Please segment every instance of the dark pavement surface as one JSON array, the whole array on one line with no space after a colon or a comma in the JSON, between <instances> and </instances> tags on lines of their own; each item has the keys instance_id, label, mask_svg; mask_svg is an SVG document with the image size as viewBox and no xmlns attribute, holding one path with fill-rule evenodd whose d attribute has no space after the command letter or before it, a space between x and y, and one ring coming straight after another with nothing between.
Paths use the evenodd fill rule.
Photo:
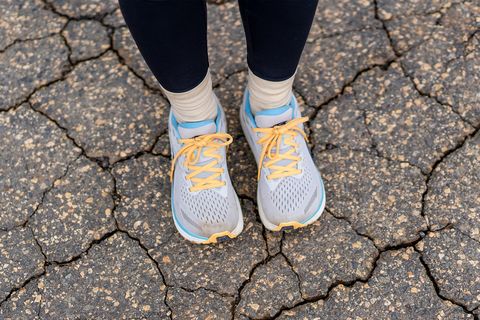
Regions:
<instances>
[{"instance_id":1,"label":"dark pavement surface","mask_svg":"<svg viewBox=\"0 0 480 320\"><path fill-rule=\"evenodd\" d=\"M256 165L241 131L237 115L246 78L245 45L236 1L209 3L210 58L216 92L227 112L230 131L236 138L230 154L230 171L245 214L245 230L239 238L213 247L188 244L175 230L170 212L169 153L166 120L168 104L132 41L115 0L1 0L0 11L0 319L169 319L480 319L480 1L432 0L321 0L294 86L305 115L311 117L308 129L313 155L324 177L328 199L324 216L313 226L279 235L265 230L259 221L255 198Z\"/></svg>"}]
</instances>

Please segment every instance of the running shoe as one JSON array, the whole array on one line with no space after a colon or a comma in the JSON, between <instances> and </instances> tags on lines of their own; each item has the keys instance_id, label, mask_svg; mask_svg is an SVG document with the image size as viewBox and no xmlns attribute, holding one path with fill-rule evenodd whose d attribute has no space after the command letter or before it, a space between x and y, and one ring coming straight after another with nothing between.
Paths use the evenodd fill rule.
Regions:
<instances>
[{"instance_id":1,"label":"running shoe","mask_svg":"<svg viewBox=\"0 0 480 320\"><path fill-rule=\"evenodd\" d=\"M244 95L243 105L240 109L240 119L243 131L258 164L258 176L257 199L260 218L267 229L274 231L296 229L314 223L321 215L325 206L325 194L323 182L320 174L314 163L306 142L307 138L303 125L309 118L302 117L296 100L293 94L289 104L277 108L260 111L254 116L251 112L248 89Z\"/></svg>"},{"instance_id":2,"label":"running shoe","mask_svg":"<svg viewBox=\"0 0 480 320\"><path fill-rule=\"evenodd\" d=\"M240 203L231 182L227 168L226 153L228 145L232 143L232 137L226 133L226 125L225 114L219 104L217 119L197 122L181 123L176 121L172 111L169 117L169 135L172 158L170 177L171 181L171 203L173 219L177 229L183 237L195 243L205 244L216 243L233 238L239 235L243 228L243 218Z\"/></svg>"}]
</instances>

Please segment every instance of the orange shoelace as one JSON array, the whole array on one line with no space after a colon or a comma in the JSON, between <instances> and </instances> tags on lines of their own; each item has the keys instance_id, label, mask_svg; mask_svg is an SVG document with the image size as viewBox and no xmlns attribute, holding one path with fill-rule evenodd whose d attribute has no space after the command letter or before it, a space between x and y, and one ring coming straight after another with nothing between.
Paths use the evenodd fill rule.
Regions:
<instances>
[{"instance_id":1,"label":"orange shoelace","mask_svg":"<svg viewBox=\"0 0 480 320\"><path fill-rule=\"evenodd\" d=\"M262 165L271 170L271 174L267 175L267 179L273 179L300 174L301 170L297 168L297 164L302 158L294 154L298 146L294 139L298 134L302 135L305 140L308 140L307 136L303 130L298 125L307 121L308 121L308 117L300 117L292 120L282 125L275 126L271 128L254 128L253 131L265 134L257 141L262 147L258 169L258 178L259 180L261 171ZM280 146L283 139L284 144L290 147L285 153L280 153ZM290 160L288 164L284 165L277 164L283 160ZM266 157L271 160L267 162L265 160ZM275 147L275 152L272 151Z\"/></svg>"},{"instance_id":2,"label":"orange shoelace","mask_svg":"<svg viewBox=\"0 0 480 320\"><path fill-rule=\"evenodd\" d=\"M216 167L222 159L221 155L217 151L219 148L226 147L232 143L233 139L231 135L224 133L214 133L192 138L178 140L184 145L175 156L172 161L170 173L170 181L173 181L173 177L176 163L180 156L185 154L184 166L191 171L185 178L192 181L192 186L189 190L192 192L225 186L226 182L219 179L223 173L225 169ZM203 152L203 157L212 158L212 160L203 166L196 166ZM200 174L206 172L212 173L208 177L204 178L196 177Z\"/></svg>"}]
</instances>

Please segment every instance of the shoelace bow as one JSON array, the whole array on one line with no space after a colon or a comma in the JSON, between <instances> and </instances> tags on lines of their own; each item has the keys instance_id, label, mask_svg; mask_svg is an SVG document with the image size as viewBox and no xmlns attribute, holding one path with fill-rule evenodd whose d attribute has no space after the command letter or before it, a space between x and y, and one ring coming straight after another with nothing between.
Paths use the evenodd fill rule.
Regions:
<instances>
[{"instance_id":1,"label":"shoelace bow","mask_svg":"<svg viewBox=\"0 0 480 320\"><path fill-rule=\"evenodd\" d=\"M231 135L224 133L215 133L200 136L193 138L178 140L184 145L177 153L172 161L170 173L170 181L173 181L173 177L176 163L182 154L185 154L184 166L191 171L185 178L192 181L192 186L189 190L192 192L214 188L223 186L227 183L219 178L225 169L216 167L221 159L222 158L220 154L216 152L219 148L228 146L234 141ZM203 166L198 166L196 165L199 160L202 153L206 157L212 158L212 160ZM203 172L208 172L212 174L205 178L195 177Z\"/></svg>"},{"instance_id":2,"label":"shoelace bow","mask_svg":"<svg viewBox=\"0 0 480 320\"><path fill-rule=\"evenodd\" d=\"M301 170L296 168L297 164L302 158L293 154L298 146L294 139L300 133L307 142L308 140L306 133L297 125L308 121L308 117L300 117L292 120L282 125L275 126L271 128L254 128L253 131L265 134L257 142L263 146L262 149L258 169L258 180L260 177L261 169L263 164L267 168L271 169L272 173L267 176L267 179L273 179L300 174ZM280 146L283 139L284 144L291 147L284 153L280 153ZM276 164L283 160L290 160L289 164L283 165ZM271 160L267 162L264 161L267 156ZM275 152L272 151L275 147Z\"/></svg>"}]
</instances>

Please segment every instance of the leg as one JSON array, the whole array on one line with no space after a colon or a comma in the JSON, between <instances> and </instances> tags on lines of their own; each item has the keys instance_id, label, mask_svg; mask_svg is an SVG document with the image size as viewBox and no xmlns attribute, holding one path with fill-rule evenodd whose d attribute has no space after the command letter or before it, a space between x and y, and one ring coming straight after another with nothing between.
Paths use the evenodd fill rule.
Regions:
<instances>
[{"instance_id":1,"label":"leg","mask_svg":"<svg viewBox=\"0 0 480 320\"><path fill-rule=\"evenodd\" d=\"M173 116L169 117L169 134L171 151L173 158L170 174L172 191L171 195L172 214L175 226L182 236L191 241L204 244L213 243L236 237L243 230L243 219L240 204L228 174L226 157L227 147L233 139L226 131L225 115L214 94L208 68L206 24L206 0L119 0L122 12L134 38L143 56L160 83L172 106Z\"/></svg>"},{"instance_id":2,"label":"leg","mask_svg":"<svg viewBox=\"0 0 480 320\"><path fill-rule=\"evenodd\" d=\"M249 86L253 112L266 108L274 108L287 104L291 96L291 91L294 75L312 23L318 0L239 0L241 13L247 40L248 56L248 63L250 71L249 78Z\"/></svg>"},{"instance_id":3,"label":"leg","mask_svg":"<svg viewBox=\"0 0 480 320\"><path fill-rule=\"evenodd\" d=\"M134 39L147 64L163 88L172 106L172 110L178 121L185 122L206 120L216 117L216 105L213 93L208 67L206 5L205 0L119 0L122 13Z\"/></svg>"},{"instance_id":4,"label":"leg","mask_svg":"<svg viewBox=\"0 0 480 320\"><path fill-rule=\"evenodd\" d=\"M313 223L321 216L325 205L325 193L321 177L310 154L303 125L308 119L301 116L298 104L292 93L292 85L295 73L315 12L317 0L239 0L247 38L249 73L248 89L240 112L240 119L243 131L258 163L258 174L257 201L260 218L267 229L275 231L300 228Z\"/></svg>"}]
</instances>

